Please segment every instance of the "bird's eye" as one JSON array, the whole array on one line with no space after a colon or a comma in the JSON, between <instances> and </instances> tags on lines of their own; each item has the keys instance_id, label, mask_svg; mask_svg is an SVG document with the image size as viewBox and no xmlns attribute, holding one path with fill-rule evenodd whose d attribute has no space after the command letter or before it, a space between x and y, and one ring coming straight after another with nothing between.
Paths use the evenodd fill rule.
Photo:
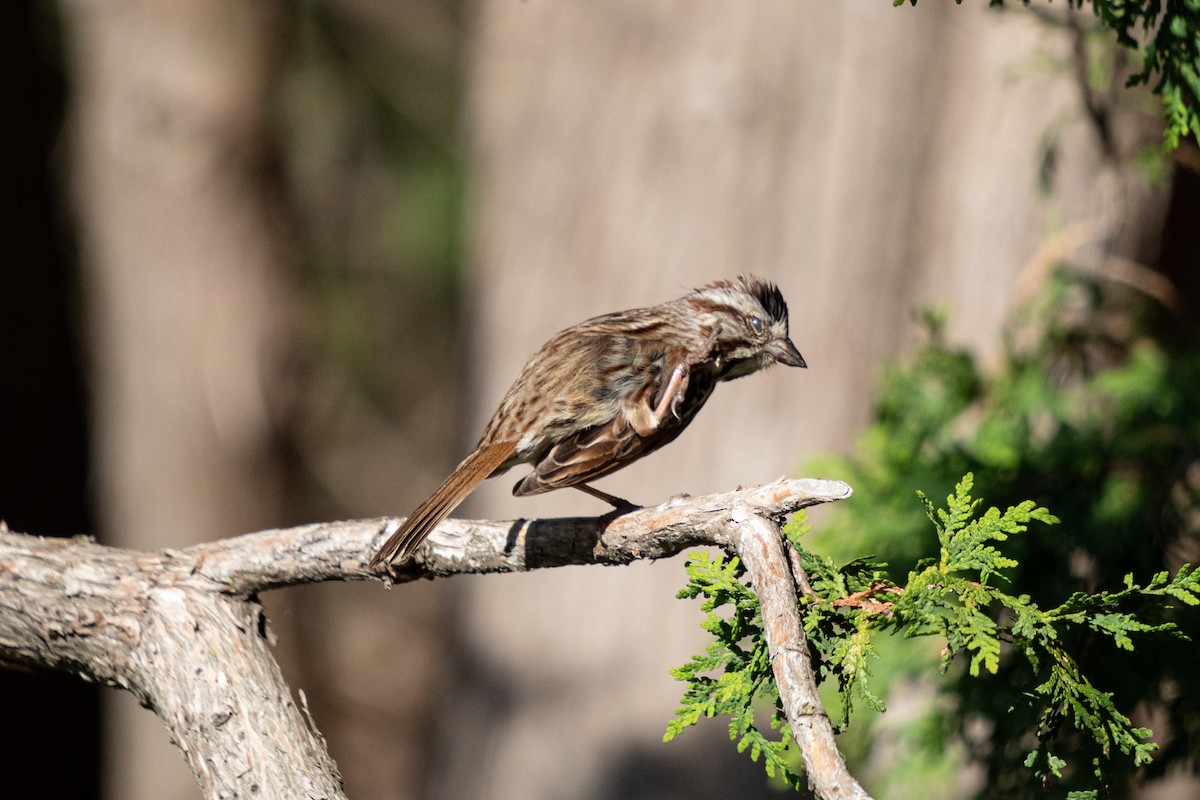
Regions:
<instances>
[{"instance_id":1,"label":"bird's eye","mask_svg":"<svg viewBox=\"0 0 1200 800\"><path fill-rule=\"evenodd\" d=\"M752 316L750 319L750 323L756 334L761 334L763 330L763 323L759 316Z\"/></svg>"}]
</instances>

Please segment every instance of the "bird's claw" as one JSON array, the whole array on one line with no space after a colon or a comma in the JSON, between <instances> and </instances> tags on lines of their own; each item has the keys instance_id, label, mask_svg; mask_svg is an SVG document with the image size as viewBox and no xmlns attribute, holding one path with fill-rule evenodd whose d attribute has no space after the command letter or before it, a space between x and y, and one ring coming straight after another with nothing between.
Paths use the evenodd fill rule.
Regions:
<instances>
[{"instance_id":1,"label":"bird's claw","mask_svg":"<svg viewBox=\"0 0 1200 800\"><path fill-rule=\"evenodd\" d=\"M679 376L679 382L670 403L670 410L672 414L677 420L681 420L682 418L679 412L679 408L686 393L690 374L690 364L686 361L678 366L676 370Z\"/></svg>"}]
</instances>

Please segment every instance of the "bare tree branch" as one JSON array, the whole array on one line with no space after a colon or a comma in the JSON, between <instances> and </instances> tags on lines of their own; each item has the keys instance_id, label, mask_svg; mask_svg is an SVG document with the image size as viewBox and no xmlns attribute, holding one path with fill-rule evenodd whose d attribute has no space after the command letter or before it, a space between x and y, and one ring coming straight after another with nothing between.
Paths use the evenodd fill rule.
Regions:
<instances>
[{"instance_id":1,"label":"bare tree branch","mask_svg":"<svg viewBox=\"0 0 1200 800\"><path fill-rule=\"evenodd\" d=\"M736 547L760 601L764 626L774 674L787 719L803 755L807 778L816 795L827 800L870 800L867 794L849 772L834 739L832 725L820 699L797 603L796 584L791 570L800 568L790 563L777 525L746 510L740 523L740 535ZM807 576L799 580L807 586Z\"/></svg>"},{"instance_id":2,"label":"bare tree branch","mask_svg":"<svg viewBox=\"0 0 1200 800\"><path fill-rule=\"evenodd\" d=\"M341 778L321 736L307 724L270 651L262 609L253 597L228 595L207 581L198 581L188 567L195 562L169 553L146 553L99 546L85 540L63 541L0 532L0 659L12 663L62 669L92 680L128 690L161 718L185 758L206 798L250 797L342 798Z\"/></svg>"},{"instance_id":3,"label":"bare tree branch","mask_svg":"<svg viewBox=\"0 0 1200 800\"><path fill-rule=\"evenodd\" d=\"M678 497L656 507L606 517L495 522L445 521L413 559L386 576L364 568L370 556L398 522L393 519L323 523L245 535L183 549L149 553L100 546L88 540L44 539L0 530L0 659L10 663L59 669L132 692L166 724L207 798L238 796L342 798L341 779L322 739L298 708L270 652L266 624L255 595L264 590L321 581L379 579L396 582L466 573L513 572L573 564L617 564L668 557L696 545L718 545L740 554L762 603L769 646L785 710L803 752L813 788L821 798L863 798L867 796L846 770L818 696L799 615L792 572L782 546L778 520L801 508L848 497L851 489L837 481L781 480L763 486L697 498Z\"/></svg>"}]
</instances>

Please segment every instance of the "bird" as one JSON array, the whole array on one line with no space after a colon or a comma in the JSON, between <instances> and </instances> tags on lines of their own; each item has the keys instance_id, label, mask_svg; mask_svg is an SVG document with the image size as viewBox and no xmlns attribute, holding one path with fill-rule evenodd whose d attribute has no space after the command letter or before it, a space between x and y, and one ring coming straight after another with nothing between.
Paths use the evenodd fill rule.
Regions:
<instances>
[{"instance_id":1,"label":"bird","mask_svg":"<svg viewBox=\"0 0 1200 800\"><path fill-rule=\"evenodd\" d=\"M720 382L739 378L776 364L807 368L807 364L789 337L788 306L776 284L749 274L715 281L659 305L599 315L558 332L529 359L493 414L471 454L414 510L370 560L371 568L409 559L439 523L483 481L524 463L534 468L513 487L513 495L523 497L571 486L625 511L637 506L588 485L673 441L688 426Z\"/></svg>"}]
</instances>

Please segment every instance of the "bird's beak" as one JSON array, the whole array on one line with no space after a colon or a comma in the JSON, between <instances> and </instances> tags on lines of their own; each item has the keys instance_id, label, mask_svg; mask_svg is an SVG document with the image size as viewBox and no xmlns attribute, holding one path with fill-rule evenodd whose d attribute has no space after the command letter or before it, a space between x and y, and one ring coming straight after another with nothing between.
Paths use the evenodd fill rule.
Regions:
<instances>
[{"instance_id":1,"label":"bird's beak","mask_svg":"<svg viewBox=\"0 0 1200 800\"><path fill-rule=\"evenodd\" d=\"M775 342L772 351L777 362L784 364L788 366L806 368L807 364L802 356L790 339L785 338Z\"/></svg>"}]
</instances>

